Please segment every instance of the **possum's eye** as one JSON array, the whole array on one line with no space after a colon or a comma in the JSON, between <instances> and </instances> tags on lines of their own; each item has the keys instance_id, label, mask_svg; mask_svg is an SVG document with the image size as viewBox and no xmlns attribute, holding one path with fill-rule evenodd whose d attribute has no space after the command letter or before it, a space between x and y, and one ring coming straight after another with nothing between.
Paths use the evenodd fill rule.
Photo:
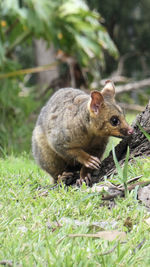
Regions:
<instances>
[{"instance_id":1,"label":"possum's eye","mask_svg":"<svg viewBox=\"0 0 150 267\"><path fill-rule=\"evenodd\" d=\"M112 126L116 126L120 124L120 121L118 117L117 116L113 116L110 118L110 122Z\"/></svg>"}]
</instances>

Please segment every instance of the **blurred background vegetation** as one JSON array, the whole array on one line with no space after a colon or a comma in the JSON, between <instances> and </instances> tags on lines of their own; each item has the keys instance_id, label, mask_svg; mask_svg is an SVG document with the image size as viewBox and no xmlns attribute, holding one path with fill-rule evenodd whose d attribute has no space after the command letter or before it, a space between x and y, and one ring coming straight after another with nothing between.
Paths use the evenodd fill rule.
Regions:
<instances>
[{"instance_id":1,"label":"blurred background vegetation","mask_svg":"<svg viewBox=\"0 0 150 267\"><path fill-rule=\"evenodd\" d=\"M16 154L25 151L29 152L31 149L31 138L32 132L39 110L53 92L62 87L71 86L87 90L96 89L101 89L104 83L105 79L111 78L120 89L120 93L117 94L117 100L128 109L140 111L147 104L150 94L150 79L148 78L150 66L150 55L149 51L150 37L149 23L150 19L150 0L128 0L124 1L118 0L86 0L88 1L78 0L0 0L0 117L0 155L13 153ZM129 91L124 90L126 84L129 85ZM144 82L139 87L140 82Z\"/></svg>"}]
</instances>

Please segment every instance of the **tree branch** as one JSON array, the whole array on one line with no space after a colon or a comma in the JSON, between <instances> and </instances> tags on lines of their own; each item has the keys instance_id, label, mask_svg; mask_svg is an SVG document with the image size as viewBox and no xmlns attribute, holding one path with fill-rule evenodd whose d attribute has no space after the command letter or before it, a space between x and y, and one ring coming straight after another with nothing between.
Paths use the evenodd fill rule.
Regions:
<instances>
[{"instance_id":1,"label":"tree branch","mask_svg":"<svg viewBox=\"0 0 150 267\"><path fill-rule=\"evenodd\" d=\"M133 110L141 112L144 111L145 107L140 105L134 104L122 103L118 103L121 108L129 110Z\"/></svg>"},{"instance_id":2,"label":"tree branch","mask_svg":"<svg viewBox=\"0 0 150 267\"><path fill-rule=\"evenodd\" d=\"M150 86L150 78L149 78L147 79L146 79L139 81L129 83L125 85L116 86L116 93L118 94L123 92L127 92L133 90L135 90L149 86Z\"/></svg>"}]
</instances>

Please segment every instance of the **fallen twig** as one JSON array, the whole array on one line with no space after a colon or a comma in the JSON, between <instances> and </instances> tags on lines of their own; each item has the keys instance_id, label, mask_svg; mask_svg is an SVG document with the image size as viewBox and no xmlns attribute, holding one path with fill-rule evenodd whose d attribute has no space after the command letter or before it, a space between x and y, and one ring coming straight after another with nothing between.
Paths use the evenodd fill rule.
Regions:
<instances>
[{"instance_id":1,"label":"fallen twig","mask_svg":"<svg viewBox=\"0 0 150 267\"><path fill-rule=\"evenodd\" d=\"M113 248L103 253L100 253L99 256L102 256L107 255L111 253L115 250L118 245L117 243Z\"/></svg>"},{"instance_id":2,"label":"fallen twig","mask_svg":"<svg viewBox=\"0 0 150 267\"><path fill-rule=\"evenodd\" d=\"M119 186L115 185L108 181L106 181L108 182L106 183L110 185L110 189L114 189L117 190L122 191L122 188L119 188ZM122 186L122 185L121 184L121 186Z\"/></svg>"},{"instance_id":3,"label":"fallen twig","mask_svg":"<svg viewBox=\"0 0 150 267\"><path fill-rule=\"evenodd\" d=\"M143 175L139 175L139 176L133 178L127 181L127 184L129 184L140 179Z\"/></svg>"},{"instance_id":4,"label":"fallen twig","mask_svg":"<svg viewBox=\"0 0 150 267\"><path fill-rule=\"evenodd\" d=\"M138 182L127 187L128 191L134 190L133 189L137 186L145 186L150 184L150 181L141 181L143 182Z\"/></svg>"},{"instance_id":5,"label":"fallen twig","mask_svg":"<svg viewBox=\"0 0 150 267\"><path fill-rule=\"evenodd\" d=\"M135 177L127 181L127 184L129 184L136 181L140 179L143 175L142 175ZM118 186L118 189L120 189L124 188L122 184Z\"/></svg>"},{"instance_id":6,"label":"fallen twig","mask_svg":"<svg viewBox=\"0 0 150 267\"><path fill-rule=\"evenodd\" d=\"M123 186L124 185L119 186L118 191L119 192L115 192L114 194L107 194L105 197L103 194L102 199L103 200L110 200L115 198L119 196L122 197L124 196L124 192L125 190ZM138 182L131 185L127 187L128 192L129 191L133 190L136 186L145 186L150 184L150 181L141 181L143 182ZM136 176L134 179L136 178L138 179ZM116 186L115 189L117 190ZM131 183L131 180L130 181Z\"/></svg>"}]
</instances>

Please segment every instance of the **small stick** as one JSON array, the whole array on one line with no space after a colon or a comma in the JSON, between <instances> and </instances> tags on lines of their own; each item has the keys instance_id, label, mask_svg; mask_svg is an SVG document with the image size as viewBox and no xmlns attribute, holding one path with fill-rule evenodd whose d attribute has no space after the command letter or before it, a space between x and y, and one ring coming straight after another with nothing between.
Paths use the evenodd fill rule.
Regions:
<instances>
[{"instance_id":1,"label":"small stick","mask_svg":"<svg viewBox=\"0 0 150 267\"><path fill-rule=\"evenodd\" d=\"M105 196L102 196L102 200L108 200L116 198L117 196L121 196L121 198L124 194L124 190L125 191L123 187L121 191L122 192L118 192L114 194L109 194ZM134 189L135 187L139 185L140 186L145 186L149 184L150 184L150 181L141 181L143 182L138 182L127 187L127 190L130 191Z\"/></svg>"},{"instance_id":2,"label":"small stick","mask_svg":"<svg viewBox=\"0 0 150 267\"><path fill-rule=\"evenodd\" d=\"M141 175L136 177L135 177L127 181L127 184L129 184L140 179L143 175ZM121 189L121 188L124 186L120 185L117 187Z\"/></svg>"},{"instance_id":3,"label":"small stick","mask_svg":"<svg viewBox=\"0 0 150 267\"><path fill-rule=\"evenodd\" d=\"M110 185L111 187L112 188L118 190L118 191L122 191L124 189L120 188L120 186L117 186L108 181L107 181L108 185ZM121 186L123 186L121 185Z\"/></svg>"},{"instance_id":4,"label":"small stick","mask_svg":"<svg viewBox=\"0 0 150 267\"><path fill-rule=\"evenodd\" d=\"M141 181L143 182L138 182L127 187L129 188L127 188L130 192L132 190L137 186L145 186L150 184L150 181Z\"/></svg>"},{"instance_id":5,"label":"small stick","mask_svg":"<svg viewBox=\"0 0 150 267\"><path fill-rule=\"evenodd\" d=\"M99 256L102 256L107 255L111 253L116 249L117 245L117 243L113 248L103 253L99 254Z\"/></svg>"},{"instance_id":6,"label":"small stick","mask_svg":"<svg viewBox=\"0 0 150 267\"><path fill-rule=\"evenodd\" d=\"M140 175L138 176L133 178L128 181L127 180L127 184L131 184L129 183L136 181L142 177L144 175Z\"/></svg>"}]
</instances>

